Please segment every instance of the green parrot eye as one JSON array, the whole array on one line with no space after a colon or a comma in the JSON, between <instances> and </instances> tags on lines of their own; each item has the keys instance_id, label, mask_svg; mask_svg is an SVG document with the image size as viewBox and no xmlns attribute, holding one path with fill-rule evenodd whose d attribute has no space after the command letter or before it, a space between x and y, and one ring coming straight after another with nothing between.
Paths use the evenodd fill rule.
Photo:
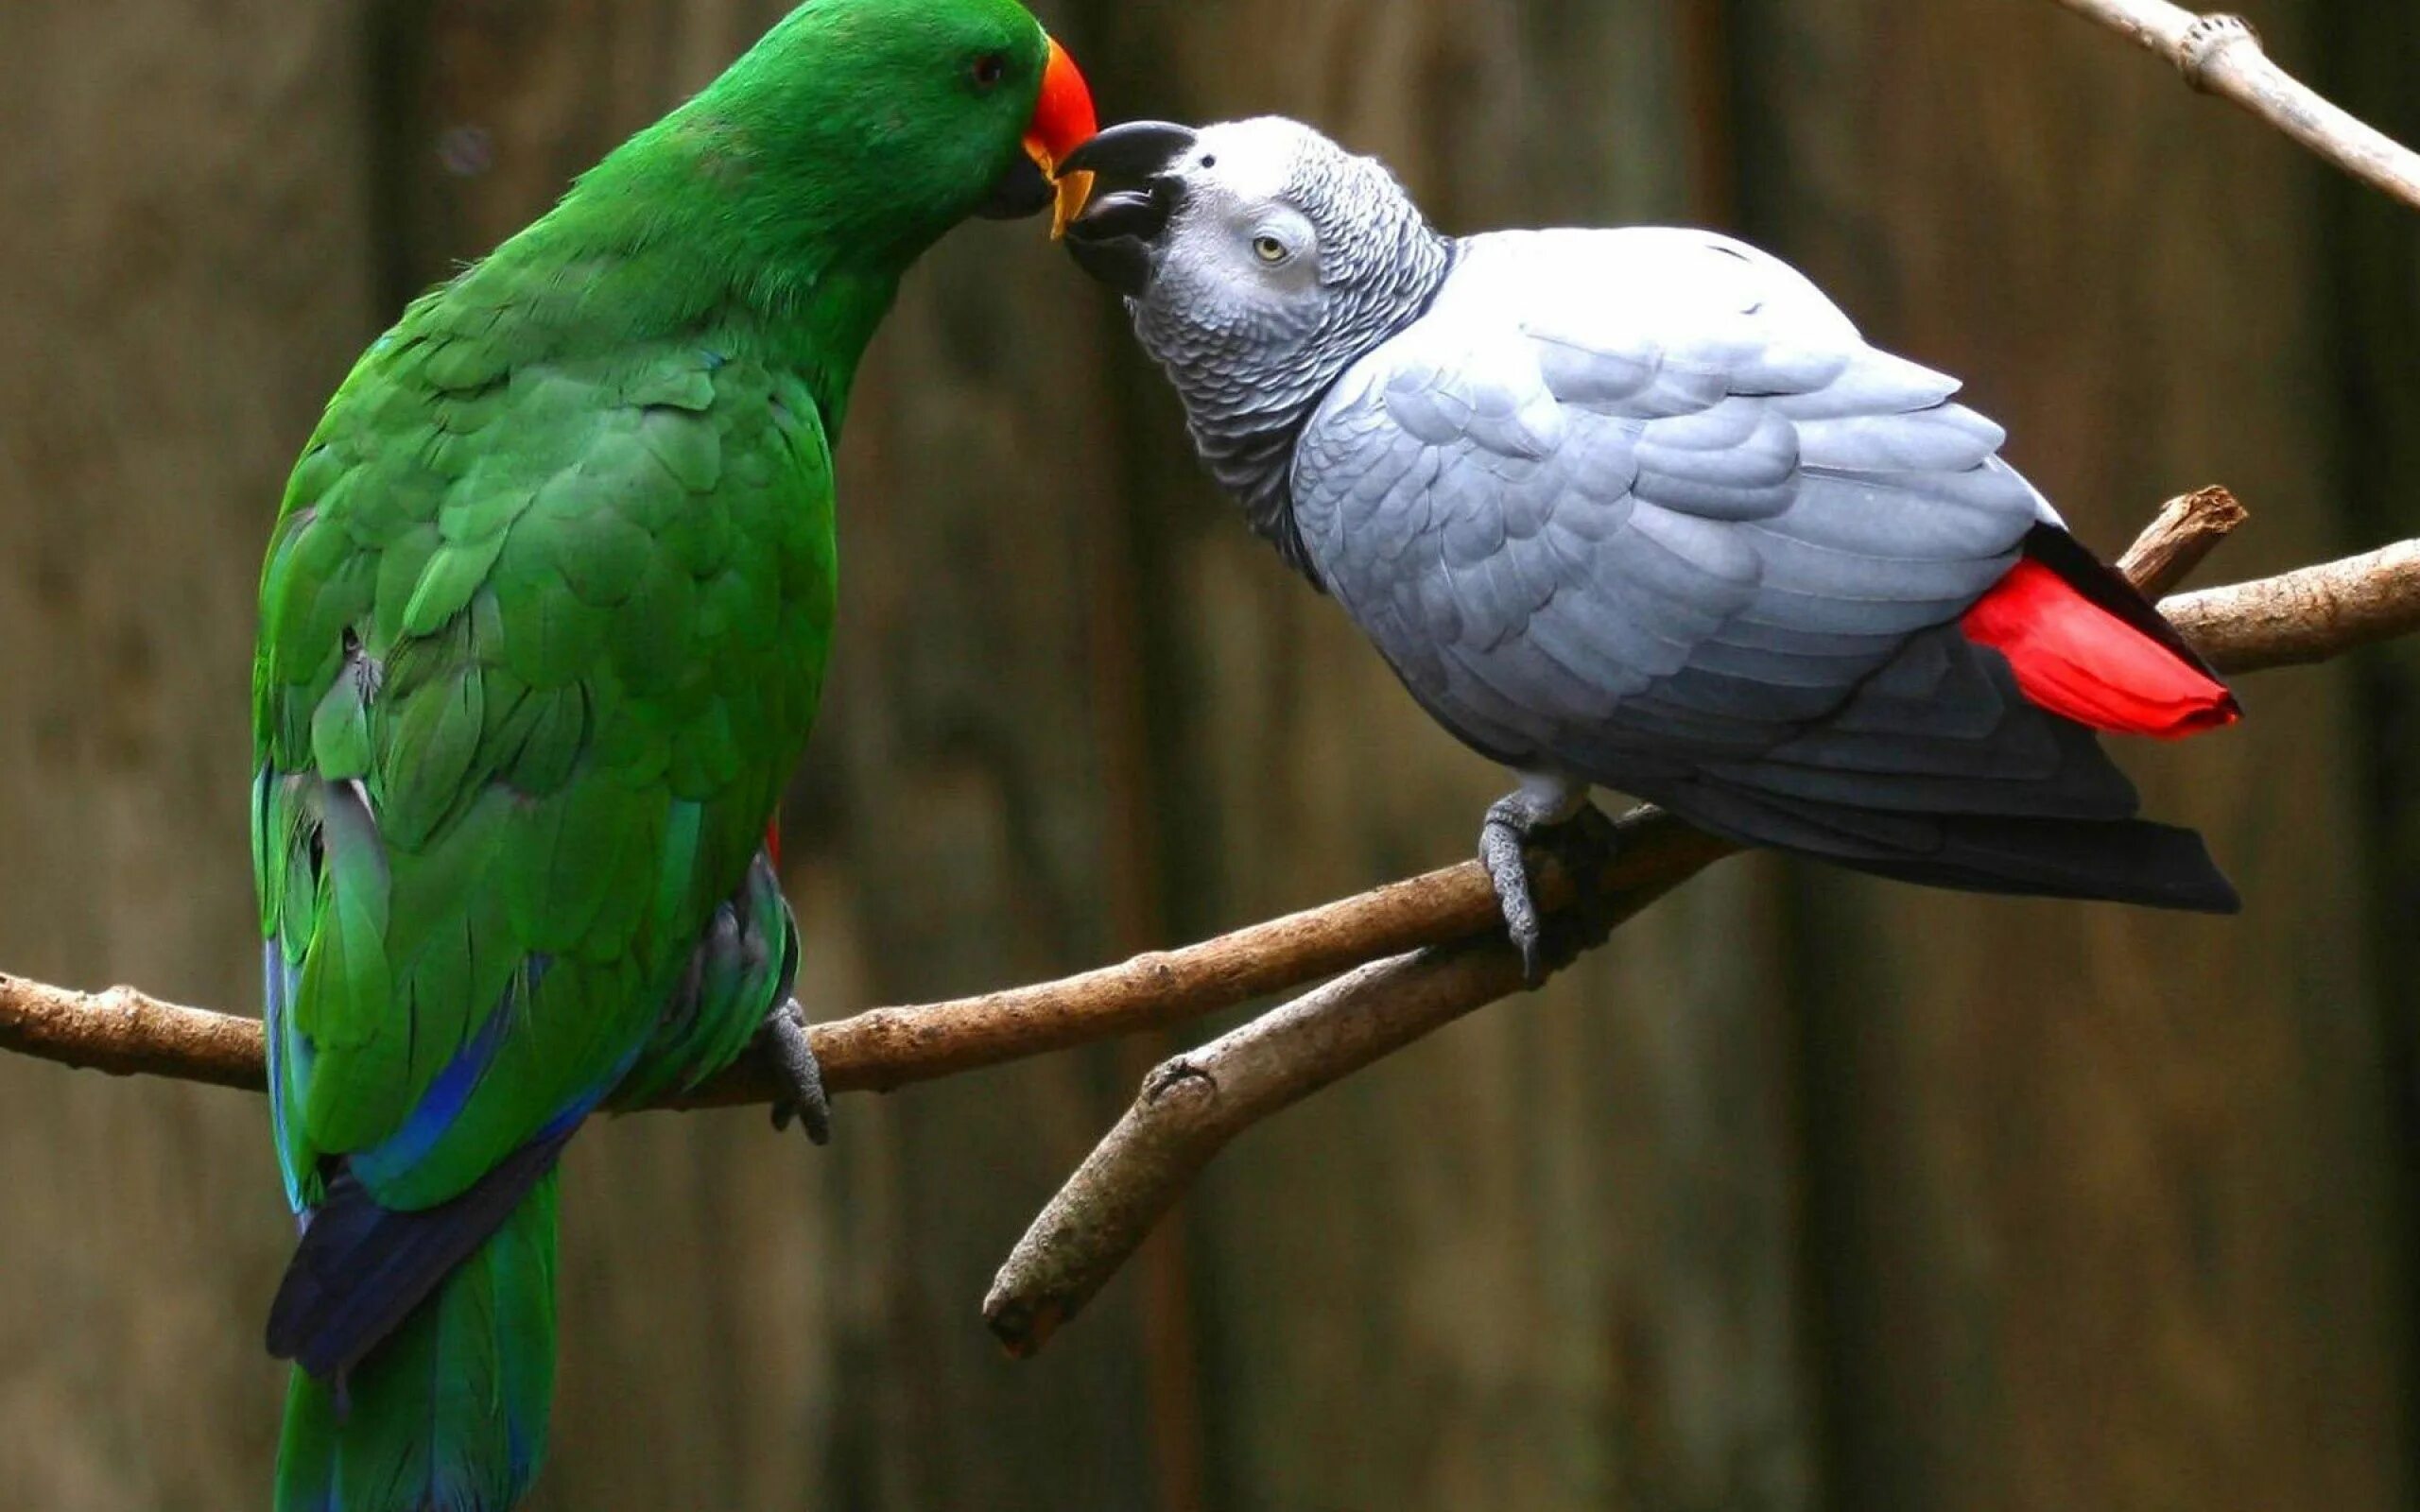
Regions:
<instances>
[{"instance_id":1,"label":"green parrot eye","mask_svg":"<svg viewBox=\"0 0 2420 1512\"><path fill-rule=\"evenodd\" d=\"M978 88L989 89L999 83L1007 72L1007 57L1001 52L991 52L979 56L972 64L972 77Z\"/></svg>"},{"instance_id":2,"label":"green parrot eye","mask_svg":"<svg viewBox=\"0 0 2420 1512\"><path fill-rule=\"evenodd\" d=\"M1253 238L1252 245L1255 256L1264 264L1272 266L1283 263L1291 255L1284 242L1272 235L1261 234Z\"/></svg>"}]
</instances>

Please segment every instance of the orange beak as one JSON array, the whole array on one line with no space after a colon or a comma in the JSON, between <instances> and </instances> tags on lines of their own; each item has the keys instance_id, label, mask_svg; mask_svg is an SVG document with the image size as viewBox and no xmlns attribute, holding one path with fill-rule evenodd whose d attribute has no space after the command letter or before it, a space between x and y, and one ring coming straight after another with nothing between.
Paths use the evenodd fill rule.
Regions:
<instances>
[{"instance_id":1,"label":"orange beak","mask_svg":"<svg viewBox=\"0 0 2420 1512\"><path fill-rule=\"evenodd\" d=\"M1091 193L1093 175L1082 171L1061 178L1055 170L1058 163L1098 132L1098 117L1088 85L1075 63L1055 39L1047 39L1047 60L1034 116L1023 140L1026 152L1057 189L1051 235L1056 239L1063 235L1068 223L1082 210Z\"/></svg>"}]
</instances>

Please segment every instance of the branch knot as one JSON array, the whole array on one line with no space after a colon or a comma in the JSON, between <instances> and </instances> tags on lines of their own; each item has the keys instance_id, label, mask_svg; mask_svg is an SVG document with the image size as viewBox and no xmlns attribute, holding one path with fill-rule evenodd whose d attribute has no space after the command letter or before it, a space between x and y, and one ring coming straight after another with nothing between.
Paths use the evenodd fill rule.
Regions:
<instances>
[{"instance_id":1,"label":"branch knot","mask_svg":"<svg viewBox=\"0 0 2420 1512\"><path fill-rule=\"evenodd\" d=\"M1214 1100L1219 1092L1216 1076L1209 1068L1187 1057L1181 1056L1163 1062L1150 1073L1142 1091L1142 1100L1147 1104L1161 1105L1180 1098L1197 1105Z\"/></svg>"},{"instance_id":2,"label":"branch knot","mask_svg":"<svg viewBox=\"0 0 2420 1512\"><path fill-rule=\"evenodd\" d=\"M2257 32L2246 19L2234 14L2210 14L2198 17L2178 40L2175 62L2188 86L2202 93L2215 92L2210 71L2222 55L2238 43L2248 44L2256 52L2263 50Z\"/></svg>"}]
</instances>

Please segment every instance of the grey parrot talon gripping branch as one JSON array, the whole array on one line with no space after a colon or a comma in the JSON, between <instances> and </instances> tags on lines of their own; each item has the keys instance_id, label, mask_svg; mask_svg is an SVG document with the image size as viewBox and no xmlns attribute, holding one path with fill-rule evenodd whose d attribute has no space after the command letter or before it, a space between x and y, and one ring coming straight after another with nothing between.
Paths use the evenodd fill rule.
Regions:
<instances>
[{"instance_id":1,"label":"grey parrot talon gripping branch","mask_svg":"<svg viewBox=\"0 0 2420 1512\"><path fill-rule=\"evenodd\" d=\"M1495 801L1488 810L1480 831L1478 856L1499 901L1508 937L1522 957L1525 984L1534 988L1604 938L1611 927L1596 904L1603 900L1594 889L1585 889L1570 907L1558 913L1539 909L1531 878L1545 862L1560 866L1567 876L1607 875L1620 849L1619 831L1602 812L1583 798L1574 809L1545 799L1527 786Z\"/></svg>"}]
</instances>

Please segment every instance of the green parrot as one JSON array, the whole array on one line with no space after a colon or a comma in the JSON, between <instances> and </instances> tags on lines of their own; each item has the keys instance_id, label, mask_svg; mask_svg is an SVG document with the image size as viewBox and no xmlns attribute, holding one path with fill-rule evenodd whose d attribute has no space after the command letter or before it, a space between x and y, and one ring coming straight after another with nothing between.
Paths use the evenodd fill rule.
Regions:
<instances>
[{"instance_id":1,"label":"green parrot","mask_svg":"<svg viewBox=\"0 0 2420 1512\"><path fill-rule=\"evenodd\" d=\"M406 312L338 388L291 474L263 570L255 671L253 823L275 1149L302 1233L267 1329L271 1353L294 1360L274 1491L280 1512L500 1512L518 1502L544 1452L553 1374L557 1156L589 1114L695 1085L749 1050L761 1029L814 1133L821 1093L790 990L798 939L768 852L777 799L808 737L831 643L836 592L833 451L858 360L912 259L969 215L1074 214L1087 180L1052 170L1095 127L1088 89L1068 57L1013 0L807 0L703 92L611 154L544 217Z\"/></svg>"}]
</instances>

